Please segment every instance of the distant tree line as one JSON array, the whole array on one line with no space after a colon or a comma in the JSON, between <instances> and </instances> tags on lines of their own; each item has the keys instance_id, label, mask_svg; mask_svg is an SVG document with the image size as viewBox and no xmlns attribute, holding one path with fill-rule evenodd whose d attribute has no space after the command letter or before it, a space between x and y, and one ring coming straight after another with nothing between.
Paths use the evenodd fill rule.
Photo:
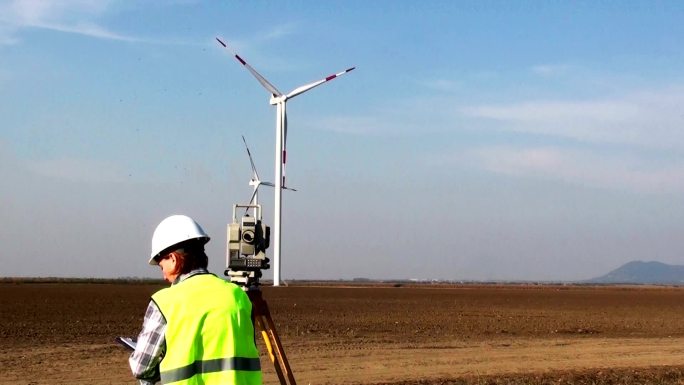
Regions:
<instances>
[{"instance_id":1,"label":"distant tree line","mask_svg":"<svg viewBox=\"0 0 684 385\"><path fill-rule=\"evenodd\" d=\"M81 283L104 284L163 284L163 280L155 278L127 277L113 278L89 278L67 277L0 277L0 283L13 283L17 284L24 283Z\"/></svg>"}]
</instances>

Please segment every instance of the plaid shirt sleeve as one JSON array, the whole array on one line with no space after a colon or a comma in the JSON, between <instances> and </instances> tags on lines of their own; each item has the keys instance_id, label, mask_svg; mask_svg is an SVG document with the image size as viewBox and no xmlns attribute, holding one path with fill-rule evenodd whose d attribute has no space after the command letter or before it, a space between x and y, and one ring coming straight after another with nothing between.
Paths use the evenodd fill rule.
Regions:
<instances>
[{"instance_id":1,"label":"plaid shirt sleeve","mask_svg":"<svg viewBox=\"0 0 684 385\"><path fill-rule=\"evenodd\" d=\"M165 352L165 338L166 320L157 306L154 301L150 301L145 314L142 329L137 339L137 345L135 350L131 355L129 359L129 364L133 374L139 381L140 385L152 385L160 380L159 364Z\"/></svg>"}]
</instances>

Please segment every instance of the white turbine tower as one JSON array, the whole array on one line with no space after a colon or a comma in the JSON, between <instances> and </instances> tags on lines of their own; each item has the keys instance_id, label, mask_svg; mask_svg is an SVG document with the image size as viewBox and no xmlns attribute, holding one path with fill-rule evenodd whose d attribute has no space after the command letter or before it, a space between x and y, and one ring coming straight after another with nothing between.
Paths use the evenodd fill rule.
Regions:
<instances>
[{"instance_id":1,"label":"white turbine tower","mask_svg":"<svg viewBox=\"0 0 684 385\"><path fill-rule=\"evenodd\" d=\"M274 211L274 220L273 265L274 269L273 286L280 286L281 264L280 265L281 244L281 225L282 203L282 190L285 186L285 179L284 172L286 160L287 119L286 112L286 101L315 87L353 70L355 67L349 68L341 72L328 76L325 78L296 88L287 94L283 94L279 91L244 60L229 48L222 40L217 37L216 40L234 56L259 82L271 95L269 103L276 106L276 137L275 160L275 179L281 188L275 188Z\"/></svg>"}]
</instances>

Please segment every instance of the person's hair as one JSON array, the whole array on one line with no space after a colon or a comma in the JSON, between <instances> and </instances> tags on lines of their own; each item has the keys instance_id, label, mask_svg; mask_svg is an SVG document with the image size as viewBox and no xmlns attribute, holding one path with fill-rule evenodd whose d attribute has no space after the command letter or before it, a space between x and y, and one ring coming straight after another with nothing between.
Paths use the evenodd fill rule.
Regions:
<instances>
[{"instance_id":1,"label":"person's hair","mask_svg":"<svg viewBox=\"0 0 684 385\"><path fill-rule=\"evenodd\" d=\"M208 264L208 258L204 250L204 243L196 240L190 240L177 245L172 251L176 253L177 259L176 267L173 273L176 274L184 274L199 268L207 268Z\"/></svg>"}]
</instances>

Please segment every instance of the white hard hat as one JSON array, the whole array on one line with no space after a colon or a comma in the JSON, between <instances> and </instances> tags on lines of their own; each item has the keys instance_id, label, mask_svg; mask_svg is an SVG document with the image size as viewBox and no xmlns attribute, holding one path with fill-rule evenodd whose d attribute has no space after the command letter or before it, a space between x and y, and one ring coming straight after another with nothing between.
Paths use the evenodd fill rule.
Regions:
<instances>
[{"instance_id":1,"label":"white hard hat","mask_svg":"<svg viewBox=\"0 0 684 385\"><path fill-rule=\"evenodd\" d=\"M158 256L161 252L170 247L185 241L196 239L204 243L208 242L210 238L200 226L200 225L191 218L184 215L173 215L164 219L156 228L153 234L152 241L152 245L150 258L148 262L151 265L158 265L154 258Z\"/></svg>"}]
</instances>

